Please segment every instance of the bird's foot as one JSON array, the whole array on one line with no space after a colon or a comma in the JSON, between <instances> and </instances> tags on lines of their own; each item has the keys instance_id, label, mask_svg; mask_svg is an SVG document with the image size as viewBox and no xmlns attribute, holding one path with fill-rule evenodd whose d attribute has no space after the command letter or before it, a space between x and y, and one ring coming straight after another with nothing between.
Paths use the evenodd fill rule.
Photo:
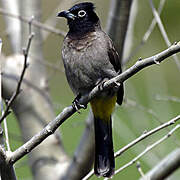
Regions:
<instances>
[{"instance_id":1,"label":"bird's foot","mask_svg":"<svg viewBox=\"0 0 180 180\"><path fill-rule=\"evenodd\" d=\"M114 81L115 86L114 87L115 89L119 89L119 88L121 85L122 84L116 81Z\"/></svg>"},{"instance_id":2,"label":"bird's foot","mask_svg":"<svg viewBox=\"0 0 180 180\"><path fill-rule=\"evenodd\" d=\"M79 110L80 109L82 108L85 109L87 108L87 105L81 104L79 101L81 97L81 96L80 92L75 98L72 103L73 108L79 113L80 113Z\"/></svg>"},{"instance_id":3,"label":"bird's foot","mask_svg":"<svg viewBox=\"0 0 180 180\"><path fill-rule=\"evenodd\" d=\"M98 86L99 91L103 91L104 90L104 86L105 82L106 82L110 79L107 78L102 79L104 80L99 81L96 83Z\"/></svg>"}]
</instances>

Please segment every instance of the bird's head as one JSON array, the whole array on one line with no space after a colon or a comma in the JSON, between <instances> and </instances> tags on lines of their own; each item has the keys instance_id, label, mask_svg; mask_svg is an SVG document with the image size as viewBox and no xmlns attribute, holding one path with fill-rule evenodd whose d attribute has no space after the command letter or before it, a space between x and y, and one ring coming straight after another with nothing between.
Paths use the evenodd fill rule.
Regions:
<instances>
[{"instance_id":1,"label":"bird's head","mask_svg":"<svg viewBox=\"0 0 180 180\"><path fill-rule=\"evenodd\" d=\"M67 20L69 27L69 33L72 34L84 34L89 32L94 31L95 27L98 23L99 22L99 18L98 17L94 11L95 8L93 3L89 2L83 2L85 3L80 3L75 5L71 8L69 10L60 12L57 16L60 17L65 17Z\"/></svg>"}]
</instances>

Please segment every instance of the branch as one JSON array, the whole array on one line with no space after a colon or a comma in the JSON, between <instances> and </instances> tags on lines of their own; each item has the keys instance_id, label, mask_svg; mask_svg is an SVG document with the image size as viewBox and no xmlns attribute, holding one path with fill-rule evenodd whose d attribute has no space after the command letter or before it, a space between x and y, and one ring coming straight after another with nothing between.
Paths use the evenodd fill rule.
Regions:
<instances>
[{"instance_id":1,"label":"branch","mask_svg":"<svg viewBox=\"0 0 180 180\"><path fill-rule=\"evenodd\" d=\"M120 172L126 168L132 165L133 164L144 155L158 145L164 141L168 138L171 137L171 136L176 130L180 128L180 124L179 124L175 126L170 132L154 143L149 146L142 152L132 160L128 163L123 166L117 170L116 169L115 174L119 173ZM109 178L104 178L107 179Z\"/></svg>"},{"instance_id":2,"label":"branch","mask_svg":"<svg viewBox=\"0 0 180 180\"><path fill-rule=\"evenodd\" d=\"M169 154L160 162L151 170L146 174L145 175L146 178L150 179L159 180L167 178L167 177L180 167L180 150L179 148L175 150ZM143 178L139 179L142 180L143 180Z\"/></svg>"},{"instance_id":3,"label":"branch","mask_svg":"<svg viewBox=\"0 0 180 180\"><path fill-rule=\"evenodd\" d=\"M150 5L153 13L154 17L155 18L158 25L161 33L164 39L166 44L168 47L171 46L171 43L168 37L162 22L160 17L156 9L155 8L152 0L149 0ZM177 67L180 72L180 63L178 58L177 55L173 55L173 57L177 66Z\"/></svg>"},{"instance_id":4,"label":"branch","mask_svg":"<svg viewBox=\"0 0 180 180\"><path fill-rule=\"evenodd\" d=\"M24 62L23 69L18 82L16 90L13 94L10 99L7 103L7 105L5 110L1 118L0 119L0 123L4 120L5 116L6 118L7 116L10 112L10 110L9 110L12 105L14 101L21 91L21 86L25 73L26 70L28 65L27 64L27 60L29 51L33 36L35 35L31 34L28 39L28 43L26 49L23 51L24 55Z\"/></svg>"},{"instance_id":5,"label":"branch","mask_svg":"<svg viewBox=\"0 0 180 180\"><path fill-rule=\"evenodd\" d=\"M0 66L0 114L2 115L4 111L3 106L2 91L2 66ZM4 135L2 126L1 125L0 123L0 148L6 149L5 148L5 144L3 135ZM0 37L0 57L2 61L2 57L3 58L1 54L2 46L2 41Z\"/></svg>"},{"instance_id":6,"label":"branch","mask_svg":"<svg viewBox=\"0 0 180 180\"><path fill-rule=\"evenodd\" d=\"M73 0L72 0L67 3L67 1L66 0L62 0L57 3L59 3L51 13L52 14L49 14L48 18L45 22L45 24L49 25L50 27L54 27L56 26L58 21L57 22L57 18L55 18L55 16L57 13L58 12L63 9L66 9L68 4L68 8L69 7L73 5L74 5L75 1L74 3ZM45 41L49 35L51 33L48 31L43 31L42 34L43 41ZM62 31L61 30L63 36L64 35L66 34L66 33Z\"/></svg>"},{"instance_id":7,"label":"branch","mask_svg":"<svg viewBox=\"0 0 180 180\"><path fill-rule=\"evenodd\" d=\"M180 103L180 98L175 96L162 96L159 94L158 93L155 97L155 100L160 101L169 101L173 102Z\"/></svg>"},{"instance_id":8,"label":"branch","mask_svg":"<svg viewBox=\"0 0 180 180\"><path fill-rule=\"evenodd\" d=\"M133 66L126 70L124 72L117 76L104 83L103 88L103 90L107 90L116 86L120 83L122 83L129 78L137 73L141 70L145 68L154 64L156 64L158 65L167 58L171 56L176 53L180 52L180 42L179 42L177 43L176 43L167 49L151 57L143 59L139 59ZM87 104L90 100L96 96L101 93L98 86L96 86L90 93L84 96L80 99L80 102L83 104Z\"/></svg>"},{"instance_id":9,"label":"branch","mask_svg":"<svg viewBox=\"0 0 180 180\"><path fill-rule=\"evenodd\" d=\"M131 51L133 44L135 35L134 37L134 31L136 20L138 9L138 0L133 0L132 3L130 11L129 20L126 34L125 39L123 51L122 61L121 59L122 68L125 69L126 64L127 62L125 61L131 52Z\"/></svg>"},{"instance_id":10,"label":"branch","mask_svg":"<svg viewBox=\"0 0 180 180\"><path fill-rule=\"evenodd\" d=\"M59 65L59 61L55 63L54 63L53 64L49 62L53 61L53 63L55 60L54 61L52 60L50 61L49 59L45 59L44 57L44 59L40 57L35 56L31 53L29 53L29 57L36 60L37 62L38 60L38 63L50 69L51 70L53 70L53 73L55 71L64 73L64 69L60 66Z\"/></svg>"},{"instance_id":11,"label":"branch","mask_svg":"<svg viewBox=\"0 0 180 180\"><path fill-rule=\"evenodd\" d=\"M18 160L22 158L23 156L27 154L44 140L49 136L54 133L57 128L68 118L73 114L74 114L76 110L71 106L64 108L64 110L52 121L41 131L34 136L32 138L19 148L13 152L12 152L10 160L13 164L14 163Z\"/></svg>"},{"instance_id":12,"label":"branch","mask_svg":"<svg viewBox=\"0 0 180 180\"><path fill-rule=\"evenodd\" d=\"M137 169L143 180L145 180L145 176L143 170L142 170L140 162L138 161L136 164Z\"/></svg>"},{"instance_id":13,"label":"branch","mask_svg":"<svg viewBox=\"0 0 180 180\"><path fill-rule=\"evenodd\" d=\"M19 124L24 142L28 141L30 137L34 136L37 132L41 131L49 121L55 118L55 114L53 110L52 102L49 95L48 87L48 83L46 75L46 71L45 67L40 64L35 58L31 58L28 54L28 61L31 64L25 74L21 88L23 90L21 94L15 100L11 107L16 117ZM57 131L44 142L39 145L33 152L29 153L29 163L33 174L35 179L53 179L60 176L62 174L64 174L69 164L69 159L67 155L64 150L63 145L61 141L59 131ZM20 4L21 6L19 14L23 17L30 17L27 22L28 24L21 20L22 30L21 42L25 48L26 46L26 40L29 35L29 31L33 31L35 34L35 38L32 45L29 53L33 54L33 56L43 59L42 46L41 29L33 26L35 20L31 18L33 14L35 18L39 23L41 20L41 1L31 0L33 1L22 1ZM11 76L3 76L3 99L10 99L12 95L16 89L17 83L21 74L22 68L24 61L24 56L15 54L9 57L4 58L4 64L3 73ZM35 88L31 88L30 84Z\"/></svg>"},{"instance_id":14,"label":"branch","mask_svg":"<svg viewBox=\"0 0 180 180\"><path fill-rule=\"evenodd\" d=\"M154 29L156 25L156 23L157 23L155 18L154 17L150 25L144 35L142 39L138 45L133 49L129 56L124 59L123 60L122 64L124 65L128 63L131 58L137 53L142 46L146 43ZM164 6L166 0L161 0L159 4L158 10L158 14L160 15Z\"/></svg>"},{"instance_id":15,"label":"branch","mask_svg":"<svg viewBox=\"0 0 180 180\"><path fill-rule=\"evenodd\" d=\"M59 35L64 37L66 33L64 31L60 31L60 30L44 24L36 20L33 20L32 23L32 25L39 28L52 33ZM28 23L30 22L31 18L26 18L19 15L11 14L13 13L8 12L5 10L1 8L0 9L0 14L1 14L14 18L18 19L23 22Z\"/></svg>"},{"instance_id":16,"label":"branch","mask_svg":"<svg viewBox=\"0 0 180 180\"><path fill-rule=\"evenodd\" d=\"M92 158L92 156L94 153L95 148L94 135L94 127L93 123L94 123L92 110L90 110L88 117L86 121L86 127L84 131L83 135L77 148L75 152L70 165L66 172L65 176L61 179L65 180L70 179L72 180L81 179L91 170L93 162L94 162L94 158Z\"/></svg>"},{"instance_id":17,"label":"branch","mask_svg":"<svg viewBox=\"0 0 180 180\"><path fill-rule=\"evenodd\" d=\"M3 148L0 148L0 168L1 180L17 180L14 169L13 165L9 163L9 161L7 151L4 151Z\"/></svg>"},{"instance_id":18,"label":"branch","mask_svg":"<svg viewBox=\"0 0 180 180\"><path fill-rule=\"evenodd\" d=\"M130 105L131 106L135 108L139 108L138 109L147 113L152 116L155 120L159 122L160 125L164 124L163 123L158 117L157 115L153 110L143 106L139 104L135 101L130 99L125 99L124 104L126 108L127 105L127 109ZM176 135L173 136L174 140L174 143L178 146L180 146L180 143L176 136ZM169 128L166 129L168 133L169 129Z\"/></svg>"},{"instance_id":19,"label":"branch","mask_svg":"<svg viewBox=\"0 0 180 180\"><path fill-rule=\"evenodd\" d=\"M129 17L132 1L133 0L112 0L111 2L111 6L109 12L107 26L106 28L107 32L113 41L118 52L120 59L121 60L123 52L124 44L125 39L128 25Z\"/></svg>"},{"instance_id":20,"label":"branch","mask_svg":"<svg viewBox=\"0 0 180 180\"><path fill-rule=\"evenodd\" d=\"M4 18L6 25L6 29L8 36L8 37L10 41L11 48L14 54L15 53L19 53L21 50L21 24L18 20L8 16L4 16ZM7 11L15 14L19 14L19 7L20 1L16 0L10 1L12 0L1 0L1 3L3 11Z\"/></svg>"},{"instance_id":21,"label":"branch","mask_svg":"<svg viewBox=\"0 0 180 180\"><path fill-rule=\"evenodd\" d=\"M72 105L68 107L64 108L64 110L53 120L42 130L34 136L22 146L12 153L11 159L12 163L16 162L17 160L21 158L25 155L27 154L39 144L55 131L62 123L76 112L76 108L75 110ZM115 78L113 78L108 81L104 83L104 90L106 90L113 87L119 83L121 83L129 78L138 72L142 69L151 65L156 64L161 62L168 57L180 51L180 43L176 43L170 47L162 52L146 59L137 61L134 65ZM81 97L80 102L82 104L87 104L90 100L96 96L101 93L101 92L98 86L97 86L87 95L83 95L85 96Z\"/></svg>"},{"instance_id":22,"label":"branch","mask_svg":"<svg viewBox=\"0 0 180 180\"><path fill-rule=\"evenodd\" d=\"M151 135L161 130L162 129L163 129L174 124L180 119L180 115L163 124L154 129L151 130L151 131L143 133L142 135L127 145L125 146L121 149L115 153L115 157L117 157L124 153L126 151L130 148L135 145L139 142Z\"/></svg>"},{"instance_id":23,"label":"branch","mask_svg":"<svg viewBox=\"0 0 180 180\"><path fill-rule=\"evenodd\" d=\"M143 133L141 136L136 139L125 146L115 153L114 157L116 158L121 155L126 151L141 141L153 134L165 128L174 124L179 120L180 120L180 115L163 124L148 132ZM93 169L91 172L87 174L88 175L84 177L83 180L85 180L89 179L94 173Z\"/></svg>"}]
</instances>

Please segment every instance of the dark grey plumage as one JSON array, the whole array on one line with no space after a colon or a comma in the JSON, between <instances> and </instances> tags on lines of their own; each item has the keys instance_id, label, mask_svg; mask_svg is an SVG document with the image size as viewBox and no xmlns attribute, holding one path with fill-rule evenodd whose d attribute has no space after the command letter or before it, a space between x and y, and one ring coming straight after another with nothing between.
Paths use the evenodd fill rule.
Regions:
<instances>
[{"instance_id":1,"label":"dark grey plumage","mask_svg":"<svg viewBox=\"0 0 180 180\"><path fill-rule=\"evenodd\" d=\"M73 91L76 95L80 93L82 94L87 93L99 82L106 78L109 79L118 75L110 61L107 49L111 49L112 44L108 36L102 31L101 32L100 26L97 25L95 32L88 33L87 35L80 39L73 39L68 36L67 35L64 41L62 51L62 56L65 68L67 79Z\"/></svg>"},{"instance_id":2,"label":"dark grey plumage","mask_svg":"<svg viewBox=\"0 0 180 180\"><path fill-rule=\"evenodd\" d=\"M69 31L67 35L64 40L62 50L62 57L65 69L66 76L69 84L71 88L75 95L83 95L90 92L96 85L102 82L106 79L110 79L118 75L121 71L121 66L118 55L109 36L101 29L100 22L98 17L94 11L94 4L87 2L85 3L81 3L74 6L67 11L60 12L58 16L67 18L68 23L69 27ZM96 175L101 176L107 177L111 177L114 173L115 164L112 137L111 114L115 105L115 99L119 105L122 101L124 92L123 89L123 84L118 88L118 92L113 89L106 92L104 92L98 97L97 97L90 102L93 110L95 126L95 163L94 168ZM106 109L107 106L110 109ZM113 104L109 105L108 103Z\"/></svg>"}]
</instances>

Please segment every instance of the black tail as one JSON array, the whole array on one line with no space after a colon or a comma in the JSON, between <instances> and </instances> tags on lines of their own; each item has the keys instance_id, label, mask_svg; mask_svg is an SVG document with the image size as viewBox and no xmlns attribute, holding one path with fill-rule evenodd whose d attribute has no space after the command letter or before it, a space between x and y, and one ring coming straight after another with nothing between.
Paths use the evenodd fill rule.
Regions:
<instances>
[{"instance_id":1,"label":"black tail","mask_svg":"<svg viewBox=\"0 0 180 180\"><path fill-rule=\"evenodd\" d=\"M111 177L114 173L115 164L113 146L112 135L112 131L111 116L108 121L97 118L94 119L95 127L95 158L94 171L97 176Z\"/></svg>"}]
</instances>

